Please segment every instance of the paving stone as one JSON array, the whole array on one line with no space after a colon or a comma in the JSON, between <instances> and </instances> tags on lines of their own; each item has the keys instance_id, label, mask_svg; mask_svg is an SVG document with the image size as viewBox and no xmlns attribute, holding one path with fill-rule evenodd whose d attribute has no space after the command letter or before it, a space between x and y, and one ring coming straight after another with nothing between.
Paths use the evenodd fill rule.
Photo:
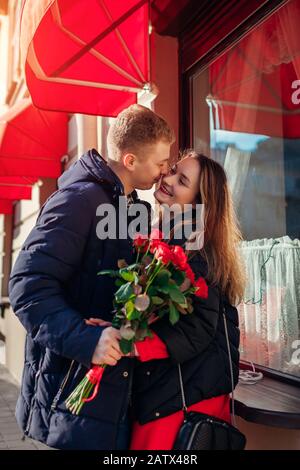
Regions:
<instances>
[{"instance_id":1,"label":"paving stone","mask_svg":"<svg viewBox=\"0 0 300 470\"><path fill-rule=\"evenodd\" d=\"M22 442L22 431L20 430L15 418L15 408L19 393L19 387L17 383L4 366L0 364L0 450L53 450L37 441L27 438Z\"/></svg>"}]
</instances>

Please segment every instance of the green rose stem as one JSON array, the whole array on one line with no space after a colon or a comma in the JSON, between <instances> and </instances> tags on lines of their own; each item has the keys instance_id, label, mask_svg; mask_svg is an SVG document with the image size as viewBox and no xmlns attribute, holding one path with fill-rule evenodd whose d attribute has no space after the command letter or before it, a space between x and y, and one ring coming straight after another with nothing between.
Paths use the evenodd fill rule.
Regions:
<instances>
[{"instance_id":1,"label":"green rose stem","mask_svg":"<svg viewBox=\"0 0 300 470\"><path fill-rule=\"evenodd\" d=\"M136 265L138 263L140 252L140 248L138 248L137 251L137 255L135 263Z\"/></svg>"},{"instance_id":2,"label":"green rose stem","mask_svg":"<svg viewBox=\"0 0 300 470\"><path fill-rule=\"evenodd\" d=\"M66 407L74 414L78 415L86 401L91 401L93 398L93 394L91 398L90 395L95 386L94 393L98 393L97 392L101 378L100 376L98 383L94 381L90 375L91 371L96 370L93 368L101 368L103 371L106 367L106 364L102 364L98 366L93 366L89 373L84 377L80 383L75 389L68 397L66 401Z\"/></svg>"},{"instance_id":3,"label":"green rose stem","mask_svg":"<svg viewBox=\"0 0 300 470\"><path fill-rule=\"evenodd\" d=\"M145 293L146 294L148 289L155 278L160 271L163 266L164 266L162 262L159 260L156 267L155 268L148 281L146 286ZM154 259L155 261L155 258ZM167 265L166 266L167 268Z\"/></svg>"}]
</instances>

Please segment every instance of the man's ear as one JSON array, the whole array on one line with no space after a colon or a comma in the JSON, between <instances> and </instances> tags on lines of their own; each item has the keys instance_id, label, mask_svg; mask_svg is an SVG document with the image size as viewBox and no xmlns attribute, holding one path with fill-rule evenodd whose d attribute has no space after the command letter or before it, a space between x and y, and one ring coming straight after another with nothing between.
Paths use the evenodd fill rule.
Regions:
<instances>
[{"instance_id":1,"label":"man's ear","mask_svg":"<svg viewBox=\"0 0 300 470\"><path fill-rule=\"evenodd\" d=\"M133 171L135 167L136 158L134 154L130 153L125 153L122 158L124 167L130 171Z\"/></svg>"}]
</instances>

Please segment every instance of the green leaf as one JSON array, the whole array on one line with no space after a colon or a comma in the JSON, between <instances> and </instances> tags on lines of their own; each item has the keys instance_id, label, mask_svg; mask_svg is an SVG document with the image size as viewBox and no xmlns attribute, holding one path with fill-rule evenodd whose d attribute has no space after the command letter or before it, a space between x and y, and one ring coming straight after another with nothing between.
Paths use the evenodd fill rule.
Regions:
<instances>
[{"instance_id":1,"label":"green leaf","mask_svg":"<svg viewBox=\"0 0 300 470\"><path fill-rule=\"evenodd\" d=\"M96 274L99 275L108 275L112 277L117 277L119 273L118 271L114 270L102 270L104 271L100 271Z\"/></svg>"},{"instance_id":2,"label":"green leaf","mask_svg":"<svg viewBox=\"0 0 300 470\"><path fill-rule=\"evenodd\" d=\"M175 289L170 289L170 296L173 301L178 303L179 304L185 304L185 297L177 288Z\"/></svg>"},{"instance_id":3,"label":"green leaf","mask_svg":"<svg viewBox=\"0 0 300 470\"><path fill-rule=\"evenodd\" d=\"M134 263L130 265L123 269L126 269L127 271L131 271L135 269L139 266L139 263Z\"/></svg>"},{"instance_id":4,"label":"green leaf","mask_svg":"<svg viewBox=\"0 0 300 470\"><path fill-rule=\"evenodd\" d=\"M171 275L169 271L165 269L162 269L157 275L153 282L156 286L161 286L159 287L165 286L168 282Z\"/></svg>"},{"instance_id":5,"label":"green leaf","mask_svg":"<svg viewBox=\"0 0 300 470\"><path fill-rule=\"evenodd\" d=\"M127 354L131 352L134 340L125 340L123 337L120 341L120 347L121 351L125 354Z\"/></svg>"},{"instance_id":6,"label":"green leaf","mask_svg":"<svg viewBox=\"0 0 300 470\"><path fill-rule=\"evenodd\" d=\"M133 272L129 272L125 270L120 270L120 276L125 280L130 282L134 281L134 274Z\"/></svg>"},{"instance_id":7,"label":"green leaf","mask_svg":"<svg viewBox=\"0 0 300 470\"><path fill-rule=\"evenodd\" d=\"M169 294L169 287L167 286L158 286L157 289L158 292L161 292L165 294Z\"/></svg>"},{"instance_id":8,"label":"green leaf","mask_svg":"<svg viewBox=\"0 0 300 470\"><path fill-rule=\"evenodd\" d=\"M152 297L156 295L157 293L157 287L156 289L153 285L149 287L148 291L147 291L149 296Z\"/></svg>"},{"instance_id":9,"label":"green leaf","mask_svg":"<svg viewBox=\"0 0 300 470\"><path fill-rule=\"evenodd\" d=\"M130 315L133 311L135 309L134 304L131 300L130 300L126 302L125 306L126 312L126 316Z\"/></svg>"},{"instance_id":10,"label":"green leaf","mask_svg":"<svg viewBox=\"0 0 300 470\"><path fill-rule=\"evenodd\" d=\"M115 299L117 303L124 303L128 301L129 299L133 294L133 289L130 283L129 282L127 283L122 285L115 294Z\"/></svg>"},{"instance_id":11,"label":"green leaf","mask_svg":"<svg viewBox=\"0 0 300 470\"><path fill-rule=\"evenodd\" d=\"M179 312L178 312L173 303L170 303L169 308L169 319L171 324L173 325L179 320L180 316Z\"/></svg>"},{"instance_id":12,"label":"green leaf","mask_svg":"<svg viewBox=\"0 0 300 470\"><path fill-rule=\"evenodd\" d=\"M172 278L176 283L179 287L182 284L185 278L185 273L179 270L175 270L173 274L172 273Z\"/></svg>"},{"instance_id":13,"label":"green leaf","mask_svg":"<svg viewBox=\"0 0 300 470\"><path fill-rule=\"evenodd\" d=\"M162 287L163 291L165 294L169 294L172 300L177 303L180 304L185 304L186 300L184 295L181 292L178 287L174 284L167 284L169 285Z\"/></svg>"},{"instance_id":14,"label":"green leaf","mask_svg":"<svg viewBox=\"0 0 300 470\"><path fill-rule=\"evenodd\" d=\"M163 299L157 296L153 296L152 298L151 296L152 303L155 305L159 305L163 303L164 301Z\"/></svg>"},{"instance_id":15,"label":"green leaf","mask_svg":"<svg viewBox=\"0 0 300 470\"><path fill-rule=\"evenodd\" d=\"M135 320L140 319L141 313L142 312L140 312L134 308L127 316L128 320Z\"/></svg>"},{"instance_id":16,"label":"green leaf","mask_svg":"<svg viewBox=\"0 0 300 470\"><path fill-rule=\"evenodd\" d=\"M124 285L124 283L121 279L117 279L115 282L115 285L119 287L120 286Z\"/></svg>"},{"instance_id":17,"label":"green leaf","mask_svg":"<svg viewBox=\"0 0 300 470\"><path fill-rule=\"evenodd\" d=\"M112 321L112 326L117 329L119 329L121 327L122 323L122 319L116 316L115 315Z\"/></svg>"}]
</instances>

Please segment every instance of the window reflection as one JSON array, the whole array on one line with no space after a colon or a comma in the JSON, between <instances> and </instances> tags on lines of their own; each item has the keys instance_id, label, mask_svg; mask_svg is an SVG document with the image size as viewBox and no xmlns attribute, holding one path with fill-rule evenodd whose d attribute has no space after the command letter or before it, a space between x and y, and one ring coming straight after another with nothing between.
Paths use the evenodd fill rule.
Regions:
<instances>
[{"instance_id":1,"label":"window reflection","mask_svg":"<svg viewBox=\"0 0 300 470\"><path fill-rule=\"evenodd\" d=\"M300 154L300 38L298 31L300 20L300 0L292 0L280 9L207 68L192 78L193 92L193 146L200 152L209 146L211 156L223 165L227 173L244 239L241 248L248 275L248 283L243 303L239 307L241 334L242 358L291 374L300 376L299 355L300 323Z\"/></svg>"}]
</instances>

